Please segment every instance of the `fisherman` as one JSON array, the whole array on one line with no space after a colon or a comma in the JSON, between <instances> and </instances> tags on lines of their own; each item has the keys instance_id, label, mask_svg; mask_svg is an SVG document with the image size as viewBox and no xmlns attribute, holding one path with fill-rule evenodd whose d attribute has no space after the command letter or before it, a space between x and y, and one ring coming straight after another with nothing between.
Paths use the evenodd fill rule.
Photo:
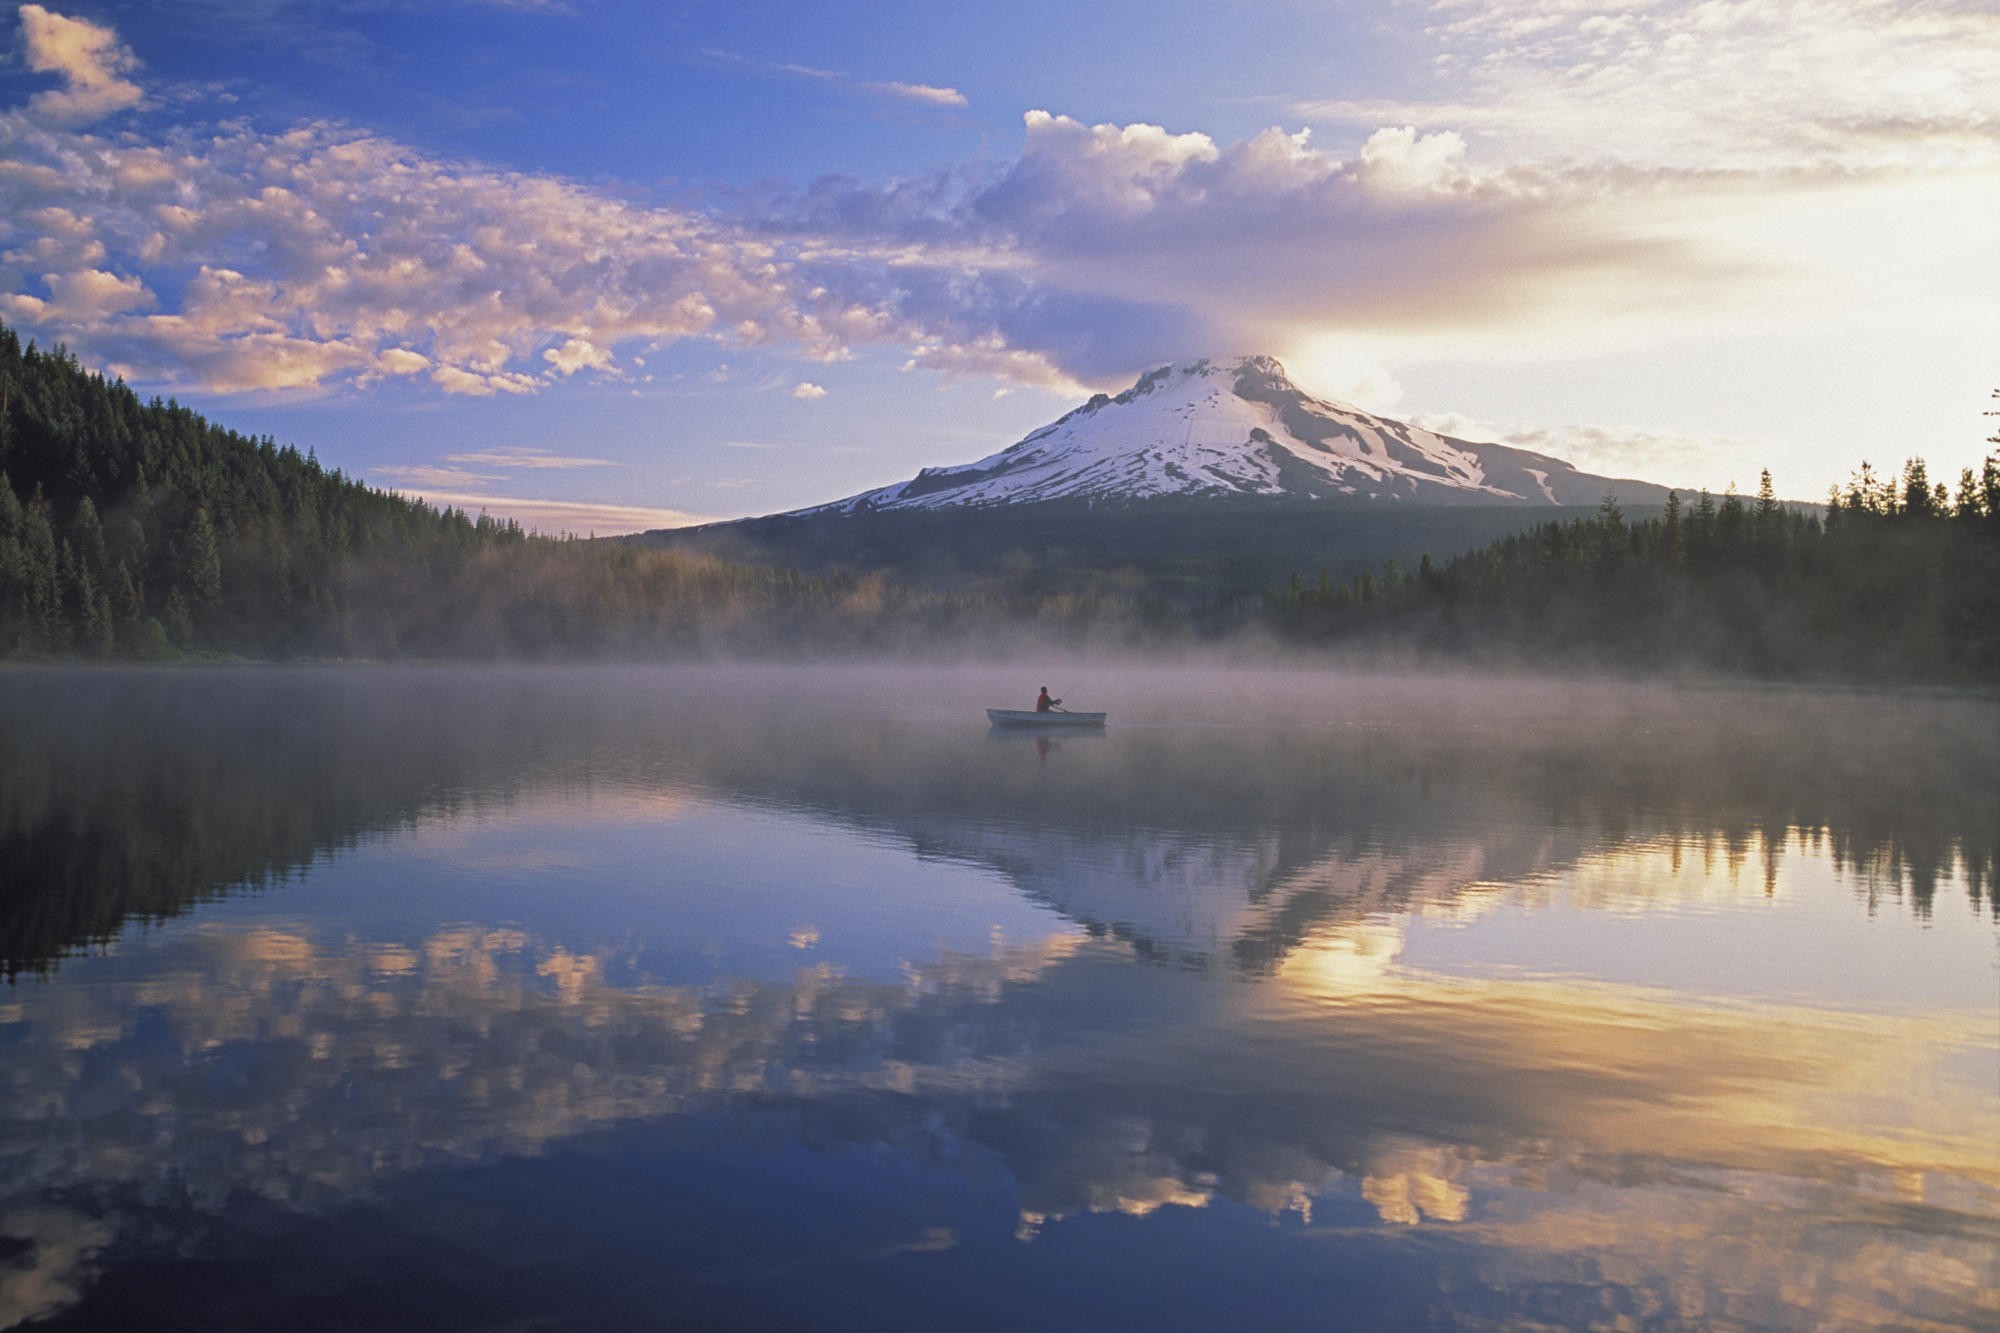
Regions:
<instances>
[{"instance_id":1,"label":"fisherman","mask_svg":"<svg viewBox=\"0 0 2000 1333\"><path fill-rule=\"evenodd\" d=\"M1039 713L1048 712L1060 705L1062 701L1058 698L1052 698L1045 684L1041 689L1035 705L1035 711Z\"/></svg>"}]
</instances>

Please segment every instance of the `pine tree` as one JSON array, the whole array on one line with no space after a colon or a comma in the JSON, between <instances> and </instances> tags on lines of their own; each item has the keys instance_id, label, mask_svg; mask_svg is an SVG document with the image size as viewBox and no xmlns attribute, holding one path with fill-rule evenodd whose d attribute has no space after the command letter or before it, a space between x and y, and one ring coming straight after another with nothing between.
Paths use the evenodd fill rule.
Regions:
<instances>
[{"instance_id":1,"label":"pine tree","mask_svg":"<svg viewBox=\"0 0 2000 1333\"><path fill-rule=\"evenodd\" d=\"M194 635L194 627L185 596L179 587L174 587L168 593L165 610L164 631L171 645L175 647L191 647Z\"/></svg>"},{"instance_id":2,"label":"pine tree","mask_svg":"<svg viewBox=\"0 0 2000 1333\"><path fill-rule=\"evenodd\" d=\"M197 507L183 536L178 582L191 611L196 614L204 612L220 599L222 588L220 556L215 531L206 507Z\"/></svg>"},{"instance_id":3,"label":"pine tree","mask_svg":"<svg viewBox=\"0 0 2000 1333\"><path fill-rule=\"evenodd\" d=\"M1735 485L1732 481L1726 489L1716 515L1716 526L1718 542L1724 551L1733 554L1742 550L1745 545L1747 522L1747 511L1743 501L1736 491Z\"/></svg>"},{"instance_id":4,"label":"pine tree","mask_svg":"<svg viewBox=\"0 0 2000 1333\"><path fill-rule=\"evenodd\" d=\"M1930 517L1935 515L1934 496L1928 480L1926 464L1922 458L1914 457L1906 461L1902 478L1900 512L1910 517Z\"/></svg>"},{"instance_id":5,"label":"pine tree","mask_svg":"<svg viewBox=\"0 0 2000 1333\"><path fill-rule=\"evenodd\" d=\"M1760 482L1756 498L1755 521L1759 532L1769 532L1773 530L1781 513L1781 508L1775 497L1771 475L1768 469L1760 471Z\"/></svg>"}]
</instances>

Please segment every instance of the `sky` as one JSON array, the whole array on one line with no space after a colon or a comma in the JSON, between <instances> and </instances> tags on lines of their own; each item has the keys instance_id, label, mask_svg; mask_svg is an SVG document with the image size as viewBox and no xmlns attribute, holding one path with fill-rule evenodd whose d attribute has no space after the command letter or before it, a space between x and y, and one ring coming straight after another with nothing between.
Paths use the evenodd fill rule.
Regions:
<instances>
[{"instance_id":1,"label":"sky","mask_svg":"<svg viewBox=\"0 0 2000 1333\"><path fill-rule=\"evenodd\" d=\"M247 433L276 436L369 483L549 530L603 534L799 508L986 455L1153 366L1195 356L1270 353L1308 390L1458 436L1534 447L1605 475L1749 492L1767 467L1781 496L1817 499L1867 459L1881 469L1918 454L1946 481L1987 454L2000 382L2000 7L1987 0L1390 0L829 5L751 0L57 0L0 14L0 322Z\"/></svg>"}]
</instances>

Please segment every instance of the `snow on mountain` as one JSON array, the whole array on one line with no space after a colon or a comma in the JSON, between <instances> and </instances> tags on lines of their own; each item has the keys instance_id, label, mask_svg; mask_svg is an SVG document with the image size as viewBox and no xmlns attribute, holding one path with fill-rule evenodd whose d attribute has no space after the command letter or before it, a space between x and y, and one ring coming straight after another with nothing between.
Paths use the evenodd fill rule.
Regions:
<instances>
[{"instance_id":1,"label":"snow on mountain","mask_svg":"<svg viewBox=\"0 0 2000 1333\"><path fill-rule=\"evenodd\" d=\"M1610 482L1557 459L1500 445L1453 439L1310 395L1293 385L1278 362L1266 355L1173 364L1150 371L1116 397L1101 394L1005 450L970 464L924 469L911 480L796 512L806 514L991 506L1073 498L1121 501L1167 496L1276 496L1325 500L1347 497L1438 504L1597 504ZM1616 488L1625 501L1664 498L1663 487L1620 481Z\"/></svg>"}]
</instances>

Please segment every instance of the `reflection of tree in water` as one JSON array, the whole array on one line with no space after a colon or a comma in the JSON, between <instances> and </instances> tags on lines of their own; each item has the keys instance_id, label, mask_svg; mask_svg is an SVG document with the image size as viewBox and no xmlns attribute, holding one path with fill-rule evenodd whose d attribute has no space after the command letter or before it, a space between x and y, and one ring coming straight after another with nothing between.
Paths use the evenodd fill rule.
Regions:
<instances>
[{"instance_id":1,"label":"reflection of tree in water","mask_svg":"<svg viewBox=\"0 0 2000 1333\"><path fill-rule=\"evenodd\" d=\"M989 743L976 725L897 725L841 696L839 673L372 668L12 672L0 704L0 848L10 887L0 898L0 971L43 970L66 952L113 937L129 919L161 920L210 895L282 879L323 855L435 814L563 784L697 782L733 796L899 833L921 850L994 864L1087 924L1179 962L1191 958L1184 939L1139 927L1128 908L1077 896L1088 862L1119 855L1126 895L1156 892L1163 876L1182 875L1207 910L1231 894L1256 916L1215 945L1253 971L1270 967L1322 923L1419 904L1474 877L1528 876L1607 847L1659 839L1720 854L1727 865L1801 841L1824 848L1878 900L1899 897L1928 917L1941 882L1956 878L1976 907L1992 913L2000 782L1991 703L1781 692L1738 694L1615 687L1371 683L1359 694L1333 679L1308 707L1281 698L1259 714L1275 725L1137 729L1047 750Z\"/></svg>"},{"instance_id":2,"label":"reflection of tree in water","mask_svg":"<svg viewBox=\"0 0 2000 1333\"><path fill-rule=\"evenodd\" d=\"M553 707L562 696L518 688L522 678L500 673L481 690L468 690L457 673L390 670L71 670L60 672L13 671L0 695L0 865L6 866L7 892L0 895L0 976L47 969L66 953L110 940L131 920L160 921L223 892L260 889L305 870L315 859L437 814L572 779L591 756L592 736L574 734Z\"/></svg>"},{"instance_id":3,"label":"reflection of tree in water","mask_svg":"<svg viewBox=\"0 0 2000 1333\"><path fill-rule=\"evenodd\" d=\"M715 785L907 837L919 851L985 863L1071 916L1162 961L1203 966L1221 949L1248 971L1268 970L1321 925L1451 902L1473 880L1520 881L1625 847L1662 845L1718 865L1732 882L1754 857L1771 892L1787 848L1809 849L1861 884L1870 911L1893 897L1928 919L1941 880L1956 879L1976 912L2000 915L1992 890L2000 826L2000 758L1984 740L1996 721L1992 704L1952 698L1884 699L1831 694L1702 692L1622 687L1500 687L1440 703L1430 682L1414 681L1403 692L1276 725L1125 730L1039 766L974 755L930 737L858 745L834 727L798 721L787 747L747 748L697 725L682 741ZM1206 918L1191 935L1170 921L1206 889Z\"/></svg>"}]
</instances>

